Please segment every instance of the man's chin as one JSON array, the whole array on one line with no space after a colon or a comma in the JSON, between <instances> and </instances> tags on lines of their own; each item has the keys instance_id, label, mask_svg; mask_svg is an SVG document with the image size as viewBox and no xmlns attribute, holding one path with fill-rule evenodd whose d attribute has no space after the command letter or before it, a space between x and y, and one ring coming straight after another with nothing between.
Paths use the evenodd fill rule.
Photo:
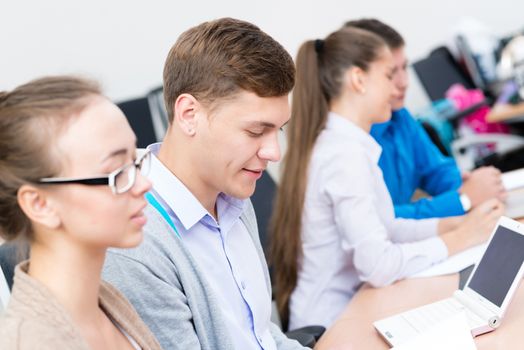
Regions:
<instances>
[{"instance_id":1,"label":"man's chin","mask_svg":"<svg viewBox=\"0 0 524 350\"><path fill-rule=\"evenodd\" d=\"M404 99L397 101L393 101L391 104L393 112L394 111L404 108Z\"/></svg>"},{"instance_id":2,"label":"man's chin","mask_svg":"<svg viewBox=\"0 0 524 350\"><path fill-rule=\"evenodd\" d=\"M232 189L226 192L225 193L230 196L242 200L250 198L254 193L255 191L255 186L247 186L245 187Z\"/></svg>"},{"instance_id":3,"label":"man's chin","mask_svg":"<svg viewBox=\"0 0 524 350\"><path fill-rule=\"evenodd\" d=\"M253 189L243 191L239 194L238 198L241 199L247 199L253 196L253 195L255 191L255 187L251 188Z\"/></svg>"}]
</instances>

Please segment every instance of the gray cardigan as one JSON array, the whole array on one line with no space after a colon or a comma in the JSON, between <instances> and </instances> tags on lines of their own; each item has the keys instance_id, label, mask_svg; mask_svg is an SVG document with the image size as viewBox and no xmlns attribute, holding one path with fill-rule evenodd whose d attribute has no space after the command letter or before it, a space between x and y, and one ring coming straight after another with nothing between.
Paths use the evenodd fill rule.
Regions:
<instances>
[{"instance_id":1,"label":"gray cardigan","mask_svg":"<svg viewBox=\"0 0 524 350\"><path fill-rule=\"evenodd\" d=\"M144 230L144 240L138 247L131 249L112 249L108 251L102 277L115 286L125 295L154 334L164 349L178 349L189 350L193 349L226 350L233 350L233 344L224 322L220 306L206 279L205 274L196 263L194 259L170 226L156 209L149 204L145 211L148 220ZM267 287L271 295L271 286L265 258L260 244L255 214L251 202L247 202L241 218L252 238L264 269ZM304 349L298 342L288 339L275 324L271 323L270 330L279 350Z\"/></svg>"}]
</instances>

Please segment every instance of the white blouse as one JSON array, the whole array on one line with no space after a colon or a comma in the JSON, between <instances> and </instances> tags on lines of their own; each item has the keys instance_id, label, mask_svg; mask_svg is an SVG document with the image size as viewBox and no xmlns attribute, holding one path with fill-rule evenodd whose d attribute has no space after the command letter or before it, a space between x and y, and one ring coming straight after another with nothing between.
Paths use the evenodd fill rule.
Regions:
<instances>
[{"instance_id":1,"label":"white blouse","mask_svg":"<svg viewBox=\"0 0 524 350\"><path fill-rule=\"evenodd\" d=\"M448 254L445 244L437 235L438 219L411 220L395 218L393 205L378 164L381 148L370 135L348 120L330 112L326 126L317 139L310 162L301 229L303 257L299 262L298 282L290 300L290 329L315 324L330 326L344 309L362 282L367 282L376 287L386 285L410 275L446 258Z\"/></svg>"}]
</instances>

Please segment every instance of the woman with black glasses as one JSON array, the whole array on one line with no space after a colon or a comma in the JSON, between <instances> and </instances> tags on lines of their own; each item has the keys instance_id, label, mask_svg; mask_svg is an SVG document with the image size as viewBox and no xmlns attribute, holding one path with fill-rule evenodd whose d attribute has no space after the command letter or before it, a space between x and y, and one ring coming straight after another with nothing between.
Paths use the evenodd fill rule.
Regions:
<instances>
[{"instance_id":1,"label":"woman with black glasses","mask_svg":"<svg viewBox=\"0 0 524 350\"><path fill-rule=\"evenodd\" d=\"M0 349L160 349L157 341L124 297L114 288L101 280L100 274L108 247L132 248L142 241L142 228L147 220L142 212L147 203L143 196L152 186L141 174L147 168L149 153L136 155L136 138L121 111L101 94L95 83L72 77L49 77L32 81L9 92L0 92L0 235L7 240L18 239L29 241L31 259L16 266L14 285L7 309L0 320Z\"/></svg>"}]
</instances>

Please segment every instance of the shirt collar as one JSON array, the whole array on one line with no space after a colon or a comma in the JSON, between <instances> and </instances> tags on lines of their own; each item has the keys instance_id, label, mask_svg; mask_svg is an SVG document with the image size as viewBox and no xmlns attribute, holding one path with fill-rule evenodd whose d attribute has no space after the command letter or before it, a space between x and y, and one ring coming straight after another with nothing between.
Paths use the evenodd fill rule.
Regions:
<instances>
[{"instance_id":1,"label":"shirt collar","mask_svg":"<svg viewBox=\"0 0 524 350\"><path fill-rule=\"evenodd\" d=\"M330 130L333 132L341 134L345 137L350 137L360 143L374 162L378 163L382 150L381 146L373 138L370 134L366 132L349 120L333 112L329 112L326 125L326 129Z\"/></svg>"},{"instance_id":2,"label":"shirt collar","mask_svg":"<svg viewBox=\"0 0 524 350\"><path fill-rule=\"evenodd\" d=\"M405 113L406 109L404 108L400 108L402 109L392 111L392 114L390 120L386 121L386 122L373 124L370 133L374 138L379 139L383 137L383 135L387 133L398 121L402 113Z\"/></svg>"},{"instance_id":3,"label":"shirt collar","mask_svg":"<svg viewBox=\"0 0 524 350\"><path fill-rule=\"evenodd\" d=\"M154 191L158 193L173 212L178 218L186 230L188 230L201 220L208 216L214 221L214 219L192 193L157 157L161 143L155 143L147 147L151 152L151 168L148 177L152 182ZM243 200L220 193L217 199L217 211L219 219L227 215L229 217L234 216L239 217L242 213L245 200Z\"/></svg>"}]
</instances>

